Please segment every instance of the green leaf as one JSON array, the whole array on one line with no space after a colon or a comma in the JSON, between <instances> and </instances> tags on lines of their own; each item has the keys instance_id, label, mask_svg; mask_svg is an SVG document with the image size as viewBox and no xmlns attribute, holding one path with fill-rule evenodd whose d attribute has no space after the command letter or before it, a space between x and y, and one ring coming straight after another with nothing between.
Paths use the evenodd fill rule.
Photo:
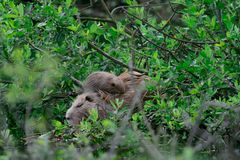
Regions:
<instances>
[{"instance_id":1,"label":"green leaf","mask_svg":"<svg viewBox=\"0 0 240 160\"><path fill-rule=\"evenodd\" d=\"M52 125L57 129L63 128L62 127L62 123L61 122L56 120L52 120Z\"/></svg>"},{"instance_id":2,"label":"green leaf","mask_svg":"<svg viewBox=\"0 0 240 160\"><path fill-rule=\"evenodd\" d=\"M66 27L70 30L74 31L75 32L78 30L79 26L72 26L74 25Z\"/></svg>"},{"instance_id":3,"label":"green leaf","mask_svg":"<svg viewBox=\"0 0 240 160\"><path fill-rule=\"evenodd\" d=\"M197 88L195 88L189 91L189 93L193 95L199 93L199 92Z\"/></svg>"},{"instance_id":4,"label":"green leaf","mask_svg":"<svg viewBox=\"0 0 240 160\"><path fill-rule=\"evenodd\" d=\"M18 10L13 1L10 1L9 4L10 7L15 14L18 14Z\"/></svg>"},{"instance_id":5,"label":"green leaf","mask_svg":"<svg viewBox=\"0 0 240 160\"><path fill-rule=\"evenodd\" d=\"M226 46L225 45L225 42L221 41L220 42L220 43L215 44L215 46L222 47Z\"/></svg>"},{"instance_id":6,"label":"green leaf","mask_svg":"<svg viewBox=\"0 0 240 160\"><path fill-rule=\"evenodd\" d=\"M15 49L12 54L12 58L13 58L15 62L22 62L24 60L23 51L21 48L17 48L19 49Z\"/></svg>"},{"instance_id":7,"label":"green leaf","mask_svg":"<svg viewBox=\"0 0 240 160\"><path fill-rule=\"evenodd\" d=\"M188 26L188 27L193 28L195 28L197 24L197 20L196 17L191 16L191 17L188 15L184 16L183 18L185 22Z\"/></svg>"},{"instance_id":8,"label":"green leaf","mask_svg":"<svg viewBox=\"0 0 240 160\"><path fill-rule=\"evenodd\" d=\"M19 16L14 14L8 13L10 14L4 14L3 17L6 18L17 18Z\"/></svg>"},{"instance_id":9,"label":"green leaf","mask_svg":"<svg viewBox=\"0 0 240 160\"><path fill-rule=\"evenodd\" d=\"M38 27L42 27L47 25L47 23L45 22L40 22L42 23L38 23L37 26Z\"/></svg>"},{"instance_id":10,"label":"green leaf","mask_svg":"<svg viewBox=\"0 0 240 160\"><path fill-rule=\"evenodd\" d=\"M111 121L107 119L105 120L103 120L102 123L105 129L110 132L114 133L116 131L117 127L118 126L114 125L116 124Z\"/></svg>"},{"instance_id":11,"label":"green leaf","mask_svg":"<svg viewBox=\"0 0 240 160\"><path fill-rule=\"evenodd\" d=\"M96 33L97 29L98 29L98 25L95 23L93 23L90 28L90 33Z\"/></svg>"},{"instance_id":12,"label":"green leaf","mask_svg":"<svg viewBox=\"0 0 240 160\"><path fill-rule=\"evenodd\" d=\"M90 119L94 122L96 122L98 119L98 110L94 108L92 109L90 109L89 112L90 113L89 118Z\"/></svg>"},{"instance_id":13,"label":"green leaf","mask_svg":"<svg viewBox=\"0 0 240 160\"><path fill-rule=\"evenodd\" d=\"M204 0L204 3L209 4L213 3L213 0Z\"/></svg>"},{"instance_id":14,"label":"green leaf","mask_svg":"<svg viewBox=\"0 0 240 160\"><path fill-rule=\"evenodd\" d=\"M24 8L23 4L19 4L17 7L18 9L19 15L22 16L24 15Z\"/></svg>"},{"instance_id":15,"label":"green leaf","mask_svg":"<svg viewBox=\"0 0 240 160\"><path fill-rule=\"evenodd\" d=\"M71 6L72 0L66 0L66 7L69 8Z\"/></svg>"}]
</instances>

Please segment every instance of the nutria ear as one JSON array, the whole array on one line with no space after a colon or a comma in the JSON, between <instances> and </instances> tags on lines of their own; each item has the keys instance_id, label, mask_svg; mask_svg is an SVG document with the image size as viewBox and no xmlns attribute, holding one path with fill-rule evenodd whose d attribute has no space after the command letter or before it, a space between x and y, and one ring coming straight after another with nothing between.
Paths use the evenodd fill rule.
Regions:
<instances>
[{"instance_id":1,"label":"nutria ear","mask_svg":"<svg viewBox=\"0 0 240 160\"><path fill-rule=\"evenodd\" d=\"M90 96L86 96L85 99L86 101L93 102L93 98Z\"/></svg>"}]
</instances>

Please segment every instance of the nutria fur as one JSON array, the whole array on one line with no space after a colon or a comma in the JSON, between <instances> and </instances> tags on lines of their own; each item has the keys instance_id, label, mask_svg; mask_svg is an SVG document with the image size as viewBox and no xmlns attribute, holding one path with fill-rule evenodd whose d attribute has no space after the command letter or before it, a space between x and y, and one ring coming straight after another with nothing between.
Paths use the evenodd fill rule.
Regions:
<instances>
[{"instance_id":1,"label":"nutria fur","mask_svg":"<svg viewBox=\"0 0 240 160\"><path fill-rule=\"evenodd\" d=\"M110 101L113 101L118 98L118 99L123 100L123 105L120 107L125 106L130 106L132 103L134 97L138 94L139 101L140 103L143 102L143 99L146 94L147 93L146 88L145 80L149 80L149 77L146 76L138 72L133 71L132 73L125 72L119 75L118 78L122 80L125 86L126 91L122 94L111 94L100 91L99 93L104 101L105 100L108 103L110 103Z\"/></svg>"},{"instance_id":2,"label":"nutria fur","mask_svg":"<svg viewBox=\"0 0 240 160\"><path fill-rule=\"evenodd\" d=\"M84 92L90 92L88 91L94 92L98 92L99 90L113 94L121 94L125 92L125 86L122 80L117 77L116 75L106 72L95 72L91 74L87 77L87 78L85 83L83 87L84 88Z\"/></svg>"},{"instance_id":3,"label":"nutria fur","mask_svg":"<svg viewBox=\"0 0 240 160\"><path fill-rule=\"evenodd\" d=\"M80 123L82 119L87 118L89 114L89 110L92 109L97 109L99 116L100 119L106 118L107 117L107 113L111 111L112 109L112 107L104 101L103 101L98 93L94 93L88 92L89 93L84 93L78 96L71 106L67 111L65 116L67 120L70 125L74 126Z\"/></svg>"},{"instance_id":4,"label":"nutria fur","mask_svg":"<svg viewBox=\"0 0 240 160\"><path fill-rule=\"evenodd\" d=\"M98 111L100 120L107 117L108 113L113 112L113 108L110 104L117 99L123 100L123 104L119 107L130 106L133 102L135 97L139 101L140 107L144 99L143 99L146 94L146 90L145 81L150 79L148 77L137 72L133 72L131 73L125 72L119 75L118 77L110 73L104 72L95 72L88 76L84 86L84 93L78 96L66 113L66 118L69 124L74 126L80 123L82 119L87 118L89 114L89 110L94 108Z\"/></svg>"},{"instance_id":5,"label":"nutria fur","mask_svg":"<svg viewBox=\"0 0 240 160\"><path fill-rule=\"evenodd\" d=\"M145 87L145 80L149 80L149 77L138 72L134 71L132 72L125 72L119 75L118 78L122 80L125 85L125 87L126 91L130 89L128 88L134 88L138 87L137 88L141 86L141 87Z\"/></svg>"}]
</instances>

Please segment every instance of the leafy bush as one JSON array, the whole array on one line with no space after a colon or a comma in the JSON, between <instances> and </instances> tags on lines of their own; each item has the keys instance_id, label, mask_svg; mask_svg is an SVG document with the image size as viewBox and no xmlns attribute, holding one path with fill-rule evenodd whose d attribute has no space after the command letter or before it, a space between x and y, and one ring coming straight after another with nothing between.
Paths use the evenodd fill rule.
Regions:
<instances>
[{"instance_id":1,"label":"leafy bush","mask_svg":"<svg viewBox=\"0 0 240 160\"><path fill-rule=\"evenodd\" d=\"M131 159L217 159L235 159L239 158L240 137L239 132L240 77L239 58L240 47L239 24L239 10L240 2L235 0L226 1L218 0L178 0L162 2L152 1L147 3L125 0L126 6L107 9L110 2L100 1L91 1L95 5L102 5L108 17L85 17L81 15L85 11L71 0L61 1L47 1L41 0L29 2L8 0L2 0L0 4L0 100L1 107L0 114L0 159ZM97 112L93 110L90 117L82 122L77 128L73 129L68 126L64 120L65 112L77 94L78 86L71 80L71 76L83 81L90 73L100 70L113 72L118 75L127 68L129 68L148 75L152 79L147 86L149 94L143 108L138 112L132 115L129 108L120 109L112 104L116 111L105 120L99 120ZM165 20L160 16L169 17ZM163 11L164 15L157 15Z\"/></svg>"}]
</instances>

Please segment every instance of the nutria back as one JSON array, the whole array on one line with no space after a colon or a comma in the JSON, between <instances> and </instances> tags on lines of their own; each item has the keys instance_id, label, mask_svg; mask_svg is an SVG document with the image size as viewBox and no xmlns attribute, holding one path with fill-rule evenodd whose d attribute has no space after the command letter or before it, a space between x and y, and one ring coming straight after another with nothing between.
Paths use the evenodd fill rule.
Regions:
<instances>
[{"instance_id":1,"label":"nutria back","mask_svg":"<svg viewBox=\"0 0 240 160\"><path fill-rule=\"evenodd\" d=\"M87 78L85 82L83 88L84 86L84 92L98 92L99 90L113 94L121 94L125 92L125 85L122 80L115 75L107 72L95 72L91 74L90 74Z\"/></svg>"},{"instance_id":2,"label":"nutria back","mask_svg":"<svg viewBox=\"0 0 240 160\"><path fill-rule=\"evenodd\" d=\"M145 80L150 80L149 77L138 72L134 71L132 72L125 72L119 75L118 78L122 80L125 85L125 87L126 91L130 89L131 88L137 88L142 87L140 88L145 88Z\"/></svg>"},{"instance_id":3,"label":"nutria back","mask_svg":"<svg viewBox=\"0 0 240 160\"><path fill-rule=\"evenodd\" d=\"M111 94L101 91L98 93L101 95L102 99L106 101L108 103L110 103L110 101L115 101L113 100L117 99L123 100L123 105L121 106L130 106L132 103L134 98L137 98L141 104L143 101L143 99L146 94L147 93L146 88L145 80L149 80L149 77L138 72L133 71L132 73L126 72L123 73L118 76L118 78L122 80L125 86L125 92L120 94Z\"/></svg>"}]
</instances>

